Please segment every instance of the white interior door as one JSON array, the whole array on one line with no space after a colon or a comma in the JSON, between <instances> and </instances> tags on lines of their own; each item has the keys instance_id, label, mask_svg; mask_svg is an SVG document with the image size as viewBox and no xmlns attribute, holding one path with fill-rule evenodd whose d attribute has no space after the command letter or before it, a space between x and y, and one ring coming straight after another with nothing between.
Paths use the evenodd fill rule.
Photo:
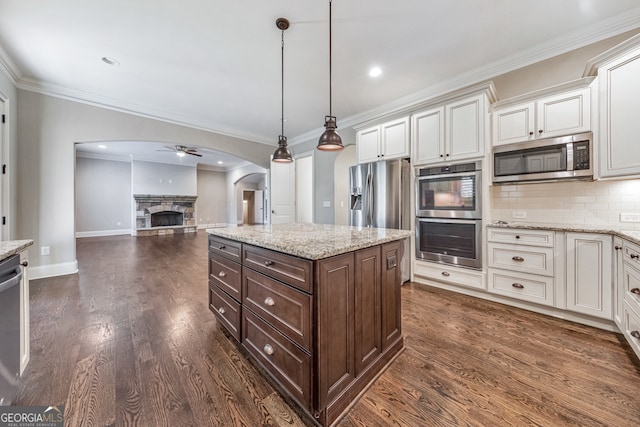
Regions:
<instances>
[{"instance_id":1,"label":"white interior door","mask_svg":"<svg viewBox=\"0 0 640 427\"><path fill-rule=\"evenodd\" d=\"M263 224L265 216L264 215L264 198L262 190L256 190L254 193L254 224Z\"/></svg>"},{"instance_id":2,"label":"white interior door","mask_svg":"<svg viewBox=\"0 0 640 427\"><path fill-rule=\"evenodd\" d=\"M277 163L271 162L270 175L270 185L269 189L271 202L271 223L274 224L294 222L295 214L295 168L294 163Z\"/></svg>"},{"instance_id":3,"label":"white interior door","mask_svg":"<svg viewBox=\"0 0 640 427\"><path fill-rule=\"evenodd\" d=\"M300 223L313 223L313 155L310 153L296 158L295 163L296 189L296 221Z\"/></svg>"}]
</instances>

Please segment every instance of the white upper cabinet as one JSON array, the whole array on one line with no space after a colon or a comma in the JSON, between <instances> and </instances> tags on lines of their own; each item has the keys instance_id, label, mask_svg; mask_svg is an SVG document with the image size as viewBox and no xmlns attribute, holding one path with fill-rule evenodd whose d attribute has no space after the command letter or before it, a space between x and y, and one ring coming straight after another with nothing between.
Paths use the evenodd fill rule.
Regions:
<instances>
[{"instance_id":1,"label":"white upper cabinet","mask_svg":"<svg viewBox=\"0 0 640 427\"><path fill-rule=\"evenodd\" d=\"M358 131L356 135L358 163L366 163L381 160L409 157L410 153L409 142L410 142L409 131L409 118L405 117L376 126Z\"/></svg>"},{"instance_id":2,"label":"white upper cabinet","mask_svg":"<svg viewBox=\"0 0 640 427\"><path fill-rule=\"evenodd\" d=\"M471 96L459 99L441 105L412 115L412 141L413 151L412 160L415 165L433 163L446 162L483 157L485 150L486 133L488 117L488 99L485 92Z\"/></svg>"},{"instance_id":3,"label":"white upper cabinet","mask_svg":"<svg viewBox=\"0 0 640 427\"><path fill-rule=\"evenodd\" d=\"M636 46L622 51L613 59L599 66L597 71L600 82L599 96L600 102L599 108L600 128L599 142L600 146L600 177L640 175L640 151L638 147L638 140L640 133L640 120L638 112L640 112L640 37L635 36Z\"/></svg>"},{"instance_id":4,"label":"white upper cabinet","mask_svg":"<svg viewBox=\"0 0 640 427\"><path fill-rule=\"evenodd\" d=\"M527 141L537 139L586 132L591 130L591 87L582 88L534 99L518 104L495 108L492 115L493 121L493 145L500 145Z\"/></svg>"}]
</instances>

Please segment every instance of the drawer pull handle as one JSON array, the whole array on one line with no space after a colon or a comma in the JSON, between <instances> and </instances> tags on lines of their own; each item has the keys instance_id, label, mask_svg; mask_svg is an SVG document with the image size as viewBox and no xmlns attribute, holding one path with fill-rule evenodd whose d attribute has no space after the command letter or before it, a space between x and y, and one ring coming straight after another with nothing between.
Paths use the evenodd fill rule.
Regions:
<instances>
[{"instance_id":1,"label":"drawer pull handle","mask_svg":"<svg viewBox=\"0 0 640 427\"><path fill-rule=\"evenodd\" d=\"M524 289L524 285L523 285L519 283L512 283L512 287L519 289Z\"/></svg>"},{"instance_id":2,"label":"drawer pull handle","mask_svg":"<svg viewBox=\"0 0 640 427\"><path fill-rule=\"evenodd\" d=\"M640 256L640 255L636 254L631 254L630 257L632 259L638 259Z\"/></svg>"},{"instance_id":3,"label":"drawer pull handle","mask_svg":"<svg viewBox=\"0 0 640 427\"><path fill-rule=\"evenodd\" d=\"M621 246L617 246L617 245L613 248L616 250L620 250L623 248Z\"/></svg>"},{"instance_id":4,"label":"drawer pull handle","mask_svg":"<svg viewBox=\"0 0 640 427\"><path fill-rule=\"evenodd\" d=\"M640 295L640 288L634 288L630 290L631 293L636 295Z\"/></svg>"},{"instance_id":5,"label":"drawer pull handle","mask_svg":"<svg viewBox=\"0 0 640 427\"><path fill-rule=\"evenodd\" d=\"M516 239L520 239L520 235L516 235L515 237Z\"/></svg>"},{"instance_id":6,"label":"drawer pull handle","mask_svg":"<svg viewBox=\"0 0 640 427\"><path fill-rule=\"evenodd\" d=\"M442 275L446 277L449 277L450 275L450 273L445 271L441 272Z\"/></svg>"},{"instance_id":7,"label":"drawer pull handle","mask_svg":"<svg viewBox=\"0 0 640 427\"><path fill-rule=\"evenodd\" d=\"M225 311L224 307L220 307L218 310L218 313L222 315L224 315L226 311Z\"/></svg>"},{"instance_id":8,"label":"drawer pull handle","mask_svg":"<svg viewBox=\"0 0 640 427\"><path fill-rule=\"evenodd\" d=\"M268 306L274 306L275 304L275 303L274 299L270 297L266 297L264 301L264 304Z\"/></svg>"},{"instance_id":9,"label":"drawer pull handle","mask_svg":"<svg viewBox=\"0 0 640 427\"><path fill-rule=\"evenodd\" d=\"M223 245L217 248L220 250L224 250L227 248L225 247L227 246Z\"/></svg>"},{"instance_id":10,"label":"drawer pull handle","mask_svg":"<svg viewBox=\"0 0 640 427\"><path fill-rule=\"evenodd\" d=\"M274 348L269 344L266 344L263 349L264 353L270 356L274 354L275 352Z\"/></svg>"},{"instance_id":11,"label":"drawer pull handle","mask_svg":"<svg viewBox=\"0 0 640 427\"><path fill-rule=\"evenodd\" d=\"M222 278L226 277L226 273L224 271L220 271L218 275L218 276Z\"/></svg>"},{"instance_id":12,"label":"drawer pull handle","mask_svg":"<svg viewBox=\"0 0 640 427\"><path fill-rule=\"evenodd\" d=\"M525 259L519 256L513 256L512 259L514 261L521 262L525 261L523 260Z\"/></svg>"},{"instance_id":13,"label":"drawer pull handle","mask_svg":"<svg viewBox=\"0 0 640 427\"><path fill-rule=\"evenodd\" d=\"M268 260L269 261L265 261L264 264L267 267L272 266L274 263L274 261Z\"/></svg>"},{"instance_id":14,"label":"drawer pull handle","mask_svg":"<svg viewBox=\"0 0 640 427\"><path fill-rule=\"evenodd\" d=\"M630 335L635 338L638 339L640 339L640 332L636 330L637 331L634 331L630 332Z\"/></svg>"}]
</instances>

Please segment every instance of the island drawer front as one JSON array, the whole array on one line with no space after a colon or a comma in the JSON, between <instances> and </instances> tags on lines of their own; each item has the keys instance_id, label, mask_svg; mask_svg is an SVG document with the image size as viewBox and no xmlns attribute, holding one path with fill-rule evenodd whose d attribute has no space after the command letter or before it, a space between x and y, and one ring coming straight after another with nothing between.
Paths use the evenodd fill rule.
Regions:
<instances>
[{"instance_id":1,"label":"island drawer front","mask_svg":"<svg viewBox=\"0 0 640 427\"><path fill-rule=\"evenodd\" d=\"M241 265L223 257L215 253L212 253L209 258L209 279L219 287L239 302L243 301L241 293L242 285L241 279L242 269Z\"/></svg>"},{"instance_id":2,"label":"island drawer front","mask_svg":"<svg viewBox=\"0 0 640 427\"><path fill-rule=\"evenodd\" d=\"M312 293L312 281L313 263L311 260L307 260L265 249L248 245L244 245L243 250L243 265L286 283L309 293Z\"/></svg>"},{"instance_id":3,"label":"island drawer front","mask_svg":"<svg viewBox=\"0 0 640 427\"><path fill-rule=\"evenodd\" d=\"M311 381L312 357L290 341L271 326L249 310L243 312L243 345L266 369L282 387L306 409L311 411Z\"/></svg>"},{"instance_id":4,"label":"island drawer front","mask_svg":"<svg viewBox=\"0 0 640 427\"><path fill-rule=\"evenodd\" d=\"M488 292L515 298L526 301L550 306L554 306L554 279L550 277L511 272L503 270L489 269L488 270Z\"/></svg>"},{"instance_id":5,"label":"island drawer front","mask_svg":"<svg viewBox=\"0 0 640 427\"><path fill-rule=\"evenodd\" d=\"M638 313L640 313L640 269L636 268L635 263L630 263L625 261L622 270L623 277L619 280L618 285L623 287L624 295L624 299L630 306L633 309Z\"/></svg>"},{"instance_id":6,"label":"island drawer front","mask_svg":"<svg viewBox=\"0 0 640 427\"><path fill-rule=\"evenodd\" d=\"M488 243L488 263L489 267L499 268L528 273L532 273L553 276L554 272L554 249L551 248L522 246L494 243Z\"/></svg>"},{"instance_id":7,"label":"island drawer front","mask_svg":"<svg viewBox=\"0 0 640 427\"><path fill-rule=\"evenodd\" d=\"M219 254L226 258L234 261L239 263L241 262L242 248L242 243L236 241L230 240L215 236L209 234L209 251L210 255L215 254Z\"/></svg>"},{"instance_id":8,"label":"island drawer front","mask_svg":"<svg viewBox=\"0 0 640 427\"><path fill-rule=\"evenodd\" d=\"M279 331L311 353L311 345L312 337L311 331L312 297L290 286L283 284L260 273L245 267L243 271L243 304L272 325Z\"/></svg>"},{"instance_id":9,"label":"island drawer front","mask_svg":"<svg viewBox=\"0 0 640 427\"><path fill-rule=\"evenodd\" d=\"M209 285L209 309L215 314L221 325L225 327L228 331L236 340L240 341L241 311L241 305L230 297L223 291L219 289L216 285L210 282Z\"/></svg>"},{"instance_id":10,"label":"island drawer front","mask_svg":"<svg viewBox=\"0 0 640 427\"><path fill-rule=\"evenodd\" d=\"M640 246L634 244L625 240L623 242L623 256L625 261L639 268L640 268Z\"/></svg>"},{"instance_id":11,"label":"island drawer front","mask_svg":"<svg viewBox=\"0 0 640 427\"><path fill-rule=\"evenodd\" d=\"M513 229L506 228L487 227L487 240L491 242L515 244L547 247L553 247L555 243L554 240L554 232L546 230Z\"/></svg>"}]
</instances>

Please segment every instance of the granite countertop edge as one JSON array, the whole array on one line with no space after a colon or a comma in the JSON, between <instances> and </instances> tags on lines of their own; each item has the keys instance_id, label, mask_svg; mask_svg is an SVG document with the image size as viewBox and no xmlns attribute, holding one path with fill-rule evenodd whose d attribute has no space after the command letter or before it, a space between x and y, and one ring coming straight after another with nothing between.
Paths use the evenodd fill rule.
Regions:
<instances>
[{"instance_id":1,"label":"granite countertop edge","mask_svg":"<svg viewBox=\"0 0 640 427\"><path fill-rule=\"evenodd\" d=\"M489 227L523 229L536 230L545 230L565 232L580 232L587 233L608 234L620 237L633 242L634 243L640 245L640 231L636 230L626 230L618 227L614 227L603 225L569 224L536 223L518 222L511 222L497 221L488 224Z\"/></svg>"},{"instance_id":2,"label":"granite countertop edge","mask_svg":"<svg viewBox=\"0 0 640 427\"><path fill-rule=\"evenodd\" d=\"M370 228L308 224L283 224L275 226L248 226L205 229L208 234L252 245L311 260L318 260L410 237L414 234L409 230L405 230Z\"/></svg>"},{"instance_id":3,"label":"granite countertop edge","mask_svg":"<svg viewBox=\"0 0 640 427\"><path fill-rule=\"evenodd\" d=\"M20 240L0 241L0 260L3 260L15 254L17 254L25 250L29 246L33 245L34 241L30 239L23 239L25 240Z\"/></svg>"}]
</instances>

